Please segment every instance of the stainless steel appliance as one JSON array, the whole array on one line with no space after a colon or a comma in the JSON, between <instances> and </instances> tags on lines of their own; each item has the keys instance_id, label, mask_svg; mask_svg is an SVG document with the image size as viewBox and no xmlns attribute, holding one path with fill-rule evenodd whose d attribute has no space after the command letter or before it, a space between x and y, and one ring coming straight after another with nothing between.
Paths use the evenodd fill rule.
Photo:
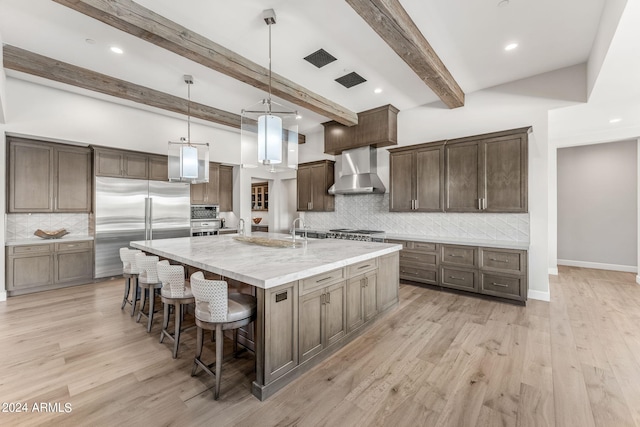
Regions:
<instances>
[{"instance_id":1,"label":"stainless steel appliance","mask_svg":"<svg viewBox=\"0 0 640 427\"><path fill-rule=\"evenodd\" d=\"M355 229L331 229L327 234L327 238L331 238L347 240L352 240L372 242L384 242L385 235L384 231L373 230Z\"/></svg>"},{"instance_id":2,"label":"stainless steel appliance","mask_svg":"<svg viewBox=\"0 0 640 427\"><path fill-rule=\"evenodd\" d=\"M114 276L122 274L122 265L119 255L119 248L128 246L131 240L147 240L180 237L188 237L190 233L190 188L188 183L176 183L120 178L96 177L95 226L96 237L95 242L95 278Z\"/></svg>"},{"instance_id":3,"label":"stainless steel appliance","mask_svg":"<svg viewBox=\"0 0 640 427\"><path fill-rule=\"evenodd\" d=\"M322 239L327 238L373 242L384 242L385 236L385 232L376 230L350 229L341 228L343 229L332 229L328 231L316 230L307 230L307 237L312 238L317 238ZM304 234L304 230L300 229L296 229L295 234L300 236Z\"/></svg>"},{"instance_id":4,"label":"stainless steel appliance","mask_svg":"<svg viewBox=\"0 0 640 427\"><path fill-rule=\"evenodd\" d=\"M219 216L219 205L193 205L191 208L191 235L196 236L214 235L218 234L220 228L222 228L222 220Z\"/></svg>"}]
</instances>

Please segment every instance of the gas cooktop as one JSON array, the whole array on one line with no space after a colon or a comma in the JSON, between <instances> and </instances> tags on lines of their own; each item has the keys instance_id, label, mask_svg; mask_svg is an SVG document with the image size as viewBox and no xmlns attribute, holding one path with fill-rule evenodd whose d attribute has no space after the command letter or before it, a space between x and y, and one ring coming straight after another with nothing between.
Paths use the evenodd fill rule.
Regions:
<instances>
[{"instance_id":1,"label":"gas cooktop","mask_svg":"<svg viewBox=\"0 0 640 427\"><path fill-rule=\"evenodd\" d=\"M342 233L363 234L371 235L372 234L383 234L386 232L377 230L352 229L348 229L345 228L341 229L332 229L328 230L331 232Z\"/></svg>"}]
</instances>

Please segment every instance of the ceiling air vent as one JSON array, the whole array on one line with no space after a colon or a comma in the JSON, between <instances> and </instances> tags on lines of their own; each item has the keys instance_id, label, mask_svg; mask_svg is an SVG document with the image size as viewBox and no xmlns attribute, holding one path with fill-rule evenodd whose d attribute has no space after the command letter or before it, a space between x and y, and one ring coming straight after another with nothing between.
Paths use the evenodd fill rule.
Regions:
<instances>
[{"instance_id":1,"label":"ceiling air vent","mask_svg":"<svg viewBox=\"0 0 640 427\"><path fill-rule=\"evenodd\" d=\"M320 68L336 60L334 56L327 52L323 49L320 49L315 52L305 57L304 59L318 68Z\"/></svg>"},{"instance_id":2,"label":"ceiling air vent","mask_svg":"<svg viewBox=\"0 0 640 427\"><path fill-rule=\"evenodd\" d=\"M366 81L363 77L358 74L354 72L345 75L334 80L347 88L350 88Z\"/></svg>"}]
</instances>

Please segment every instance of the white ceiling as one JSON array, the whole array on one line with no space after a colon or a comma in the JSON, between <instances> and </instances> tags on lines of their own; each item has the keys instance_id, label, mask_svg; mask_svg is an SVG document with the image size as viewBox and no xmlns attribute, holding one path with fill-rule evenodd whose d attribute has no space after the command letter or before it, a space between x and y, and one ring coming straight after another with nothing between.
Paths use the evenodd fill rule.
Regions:
<instances>
[{"instance_id":1,"label":"white ceiling","mask_svg":"<svg viewBox=\"0 0 640 427\"><path fill-rule=\"evenodd\" d=\"M272 27L273 71L355 112L390 103L403 110L438 101L437 97L352 9L344 0L272 0L268 2L255 0L216 1L206 0L136 0L142 5L264 66L268 67L268 28L261 17L263 9L274 8L277 15L277 24ZM605 0L511 0L507 7L498 7L498 0L401 0L402 4L466 93L588 61ZM235 113L263 98L263 92L48 0L0 0L0 33L5 43L181 97L186 97L187 88L182 78L183 74L193 74L192 100ZM319 69L301 59L322 47L339 60ZM303 117L300 124L301 132L314 130L326 117L298 108ZM333 80L352 71L359 73L368 81L348 90ZM123 55L112 54L108 49L116 44L126 51ZM503 48L510 42L520 43L516 50L506 53ZM373 89L383 88L382 94L374 94ZM28 78L9 71L9 75Z\"/></svg>"}]
</instances>

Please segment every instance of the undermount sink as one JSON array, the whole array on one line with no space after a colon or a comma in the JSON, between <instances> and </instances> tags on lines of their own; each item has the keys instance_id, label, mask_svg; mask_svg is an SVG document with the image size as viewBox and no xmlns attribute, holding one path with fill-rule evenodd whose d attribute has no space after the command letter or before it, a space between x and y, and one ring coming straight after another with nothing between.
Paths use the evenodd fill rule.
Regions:
<instances>
[{"instance_id":1,"label":"undermount sink","mask_svg":"<svg viewBox=\"0 0 640 427\"><path fill-rule=\"evenodd\" d=\"M280 239L258 237L240 236L235 236L234 240L247 243L254 244L267 247L282 248L293 248L302 247L304 242L302 240L293 242L291 239L291 236L284 237Z\"/></svg>"}]
</instances>

